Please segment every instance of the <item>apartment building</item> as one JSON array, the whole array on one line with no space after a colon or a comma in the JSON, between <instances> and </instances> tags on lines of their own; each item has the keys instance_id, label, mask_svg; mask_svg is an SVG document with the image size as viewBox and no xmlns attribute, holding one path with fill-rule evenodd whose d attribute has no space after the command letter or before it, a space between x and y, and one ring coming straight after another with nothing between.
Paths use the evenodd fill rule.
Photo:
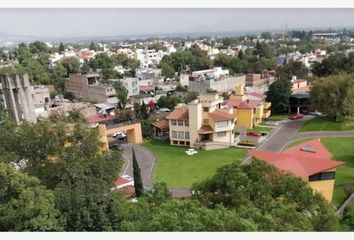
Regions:
<instances>
[{"instance_id":1,"label":"apartment building","mask_svg":"<svg viewBox=\"0 0 354 240\"><path fill-rule=\"evenodd\" d=\"M201 93L207 92L209 90L213 90L220 93L224 92L228 92L232 90L236 84L245 84L245 75L229 76L229 70L224 70L220 67L216 67L216 68L199 71L192 72L190 76L189 75L187 81L185 75L180 75L180 80L182 84L188 86L188 91L192 91L196 92Z\"/></svg>"},{"instance_id":2,"label":"apartment building","mask_svg":"<svg viewBox=\"0 0 354 240\"><path fill-rule=\"evenodd\" d=\"M225 108L222 104L224 99L217 94L206 93L200 95L197 99L185 105L185 104L177 106L166 118L169 122L169 130L170 144L180 146L200 147L206 150L229 147L234 141L234 136L233 132L234 128L234 116L231 108Z\"/></svg>"},{"instance_id":3,"label":"apartment building","mask_svg":"<svg viewBox=\"0 0 354 240\"><path fill-rule=\"evenodd\" d=\"M235 94L230 96L230 99L224 102L224 106L232 108L235 119L235 123L237 126L241 126L247 129L252 129L256 125L260 123L265 119L269 117L271 113L270 107L271 103L265 101L266 97L264 94L256 93L245 93L245 86L240 84L235 86Z\"/></svg>"},{"instance_id":4,"label":"apartment building","mask_svg":"<svg viewBox=\"0 0 354 240\"><path fill-rule=\"evenodd\" d=\"M113 83L118 81L122 83L125 88L127 89L128 97L128 98L132 96L138 95L140 92L138 81L138 79L136 78L126 78L122 79L111 79L110 78L109 83L113 84Z\"/></svg>"},{"instance_id":5,"label":"apartment building","mask_svg":"<svg viewBox=\"0 0 354 240\"><path fill-rule=\"evenodd\" d=\"M115 89L111 85L103 84L102 81L102 76L98 73L89 73L85 74L69 74L69 80L65 84L65 91L73 94L75 98L79 99L81 98L92 101L96 101L100 103L106 102L111 103L117 103L118 101Z\"/></svg>"}]
</instances>

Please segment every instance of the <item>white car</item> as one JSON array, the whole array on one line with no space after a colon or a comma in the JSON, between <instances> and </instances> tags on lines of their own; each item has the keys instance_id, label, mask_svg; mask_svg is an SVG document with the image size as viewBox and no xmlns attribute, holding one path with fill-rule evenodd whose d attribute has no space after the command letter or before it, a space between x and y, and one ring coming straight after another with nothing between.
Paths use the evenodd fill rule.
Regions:
<instances>
[{"instance_id":1,"label":"white car","mask_svg":"<svg viewBox=\"0 0 354 240\"><path fill-rule=\"evenodd\" d=\"M112 134L113 139L114 138L126 138L127 136L126 132L124 131L119 131Z\"/></svg>"}]
</instances>

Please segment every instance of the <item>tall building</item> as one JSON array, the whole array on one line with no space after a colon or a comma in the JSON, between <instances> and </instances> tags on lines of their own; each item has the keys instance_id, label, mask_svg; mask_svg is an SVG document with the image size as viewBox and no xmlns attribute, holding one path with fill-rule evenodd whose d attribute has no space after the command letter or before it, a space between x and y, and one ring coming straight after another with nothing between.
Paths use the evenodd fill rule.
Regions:
<instances>
[{"instance_id":1,"label":"tall building","mask_svg":"<svg viewBox=\"0 0 354 240\"><path fill-rule=\"evenodd\" d=\"M33 101L33 89L30 84L27 74L23 75L8 75L0 74L0 84L1 82L0 92L2 96L2 100L5 107L9 112L18 125L19 124L24 121L35 123L37 122Z\"/></svg>"}]
</instances>

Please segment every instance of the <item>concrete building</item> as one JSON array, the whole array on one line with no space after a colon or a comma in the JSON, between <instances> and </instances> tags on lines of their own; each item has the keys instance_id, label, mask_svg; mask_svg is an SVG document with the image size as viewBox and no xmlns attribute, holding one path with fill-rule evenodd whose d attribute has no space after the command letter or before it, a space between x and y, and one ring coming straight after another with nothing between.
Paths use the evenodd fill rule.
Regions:
<instances>
[{"instance_id":1,"label":"concrete building","mask_svg":"<svg viewBox=\"0 0 354 240\"><path fill-rule=\"evenodd\" d=\"M37 122L37 120L33 100L33 89L30 84L27 74L23 75L6 75L0 74L0 80L1 86L0 90L5 108L9 111L14 120L19 124L24 121L35 123Z\"/></svg>"},{"instance_id":2,"label":"concrete building","mask_svg":"<svg viewBox=\"0 0 354 240\"><path fill-rule=\"evenodd\" d=\"M179 105L166 118L169 122L170 145L189 146L199 148L203 148L207 150L228 147L234 143L234 116L231 108L225 108L222 106L223 98L216 94L202 94L195 100L186 105Z\"/></svg>"},{"instance_id":3,"label":"concrete building","mask_svg":"<svg viewBox=\"0 0 354 240\"><path fill-rule=\"evenodd\" d=\"M249 155L257 159L262 160L274 166L285 173L290 173L305 180L314 191L320 194L329 202L331 202L333 197L333 192L335 181L335 172L337 167L344 165L344 162L332 160L332 154L321 144L320 139L315 139L289 148L279 153L275 152L258 150L253 150L249 151Z\"/></svg>"},{"instance_id":4,"label":"concrete building","mask_svg":"<svg viewBox=\"0 0 354 240\"><path fill-rule=\"evenodd\" d=\"M270 116L271 112L270 107L271 103L265 101L266 97L264 94L256 93L250 93L246 94L244 90L244 85L236 85L235 90L235 94L230 96L230 99L222 103L227 107L233 108L233 113L235 117L235 124L236 124L247 129L252 129L256 125L260 123Z\"/></svg>"},{"instance_id":5,"label":"concrete building","mask_svg":"<svg viewBox=\"0 0 354 240\"><path fill-rule=\"evenodd\" d=\"M120 81L127 90L128 92L128 98L135 95L138 95L140 91L139 88L138 79L136 78L125 78L123 79L110 79L109 82L113 84L115 82Z\"/></svg>"},{"instance_id":6,"label":"concrete building","mask_svg":"<svg viewBox=\"0 0 354 240\"><path fill-rule=\"evenodd\" d=\"M51 101L50 100L50 92L48 87L43 85L36 85L31 88L33 88L32 93L32 97L36 115L38 117L44 117L44 118L48 117L48 110L50 106Z\"/></svg>"},{"instance_id":7,"label":"concrete building","mask_svg":"<svg viewBox=\"0 0 354 240\"><path fill-rule=\"evenodd\" d=\"M117 103L118 101L115 89L110 85L102 83L102 76L98 73L88 73L86 74L69 74L69 80L65 84L65 91L73 94L75 98L80 99L80 98L93 101L96 101L100 103L106 102L111 103Z\"/></svg>"}]
</instances>

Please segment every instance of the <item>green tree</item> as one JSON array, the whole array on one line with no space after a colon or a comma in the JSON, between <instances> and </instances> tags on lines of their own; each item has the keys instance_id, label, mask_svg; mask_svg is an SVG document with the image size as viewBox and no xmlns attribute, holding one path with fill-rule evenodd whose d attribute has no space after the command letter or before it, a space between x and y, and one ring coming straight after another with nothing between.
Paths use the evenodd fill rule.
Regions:
<instances>
[{"instance_id":1,"label":"green tree","mask_svg":"<svg viewBox=\"0 0 354 240\"><path fill-rule=\"evenodd\" d=\"M169 64L168 63L165 63L161 64L161 73L162 75L167 77L169 78L173 78L175 75L175 71L173 67Z\"/></svg>"},{"instance_id":2,"label":"green tree","mask_svg":"<svg viewBox=\"0 0 354 240\"><path fill-rule=\"evenodd\" d=\"M65 48L63 43L61 41L58 49L59 53L61 53L61 54L65 52Z\"/></svg>"},{"instance_id":3,"label":"green tree","mask_svg":"<svg viewBox=\"0 0 354 240\"><path fill-rule=\"evenodd\" d=\"M128 93L126 88L124 86L121 81L115 81L113 84L114 89L115 87L116 95L121 104L124 109L127 102Z\"/></svg>"},{"instance_id":4,"label":"green tree","mask_svg":"<svg viewBox=\"0 0 354 240\"><path fill-rule=\"evenodd\" d=\"M157 104L159 108L166 108L173 109L177 104L182 102L180 97L174 96L161 96L158 101Z\"/></svg>"},{"instance_id":5,"label":"green tree","mask_svg":"<svg viewBox=\"0 0 354 240\"><path fill-rule=\"evenodd\" d=\"M64 67L66 69L67 73L68 74L73 73L77 73L79 72L80 64L79 60L77 58L73 57L65 57L60 61L60 65Z\"/></svg>"},{"instance_id":6,"label":"green tree","mask_svg":"<svg viewBox=\"0 0 354 240\"><path fill-rule=\"evenodd\" d=\"M28 48L28 46L24 43L20 43L18 47L17 54L16 52L17 58L21 64L24 60L31 58L32 58L32 54Z\"/></svg>"},{"instance_id":7,"label":"green tree","mask_svg":"<svg viewBox=\"0 0 354 240\"><path fill-rule=\"evenodd\" d=\"M281 79L274 82L270 85L268 90L267 93L267 101L271 102L272 103L271 108L272 112L275 113L287 113L289 110L289 100L292 92L291 89L291 85L289 80L285 80Z\"/></svg>"},{"instance_id":8,"label":"green tree","mask_svg":"<svg viewBox=\"0 0 354 240\"><path fill-rule=\"evenodd\" d=\"M37 59L32 58L28 58L24 60L23 60L19 66L17 67L17 71L20 73L27 73L29 77L30 82L33 84L49 84L49 75L47 67L45 67L39 63Z\"/></svg>"},{"instance_id":9,"label":"green tree","mask_svg":"<svg viewBox=\"0 0 354 240\"><path fill-rule=\"evenodd\" d=\"M142 197L144 194L144 189L142 180L141 175L141 171L137 161L135 153L134 148L132 148L133 170L134 185L136 196L138 198Z\"/></svg>"},{"instance_id":10,"label":"green tree","mask_svg":"<svg viewBox=\"0 0 354 240\"><path fill-rule=\"evenodd\" d=\"M44 42L38 41L36 41L29 44L29 49L32 54L48 53L49 51L48 47Z\"/></svg>"},{"instance_id":11,"label":"green tree","mask_svg":"<svg viewBox=\"0 0 354 240\"><path fill-rule=\"evenodd\" d=\"M96 51L96 47L94 42L91 42L89 48L89 50L93 50Z\"/></svg>"},{"instance_id":12,"label":"green tree","mask_svg":"<svg viewBox=\"0 0 354 240\"><path fill-rule=\"evenodd\" d=\"M64 91L65 83L66 79L68 76L67 69L60 64L59 64L53 68L50 74L50 82L54 85L56 90L60 93L63 93Z\"/></svg>"},{"instance_id":13,"label":"green tree","mask_svg":"<svg viewBox=\"0 0 354 240\"><path fill-rule=\"evenodd\" d=\"M277 69L277 77L278 79L282 79L291 80L292 78L292 76L296 76L299 79L306 79L308 76L309 69L301 62L295 61L291 61L291 62Z\"/></svg>"},{"instance_id":14,"label":"green tree","mask_svg":"<svg viewBox=\"0 0 354 240\"><path fill-rule=\"evenodd\" d=\"M198 95L198 94L199 93L195 92L191 91L193 92L188 92L187 95L184 100L185 103L188 103L196 99L197 99Z\"/></svg>"},{"instance_id":15,"label":"green tree","mask_svg":"<svg viewBox=\"0 0 354 240\"><path fill-rule=\"evenodd\" d=\"M0 177L1 181L0 190L0 197L1 201L0 208L0 231L60 231L63 229L58 210L54 207L54 197L52 192L44 188L36 178L28 176L16 170L9 164L0 163Z\"/></svg>"},{"instance_id":16,"label":"green tree","mask_svg":"<svg viewBox=\"0 0 354 240\"><path fill-rule=\"evenodd\" d=\"M266 39L272 39L272 33L270 32L262 32L261 34L261 38Z\"/></svg>"},{"instance_id":17,"label":"green tree","mask_svg":"<svg viewBox=\"0 0 354 240\"><path fill-rule=\"evenodd\" d=\"M196 184L193 188L196 193L195 198L211 208L221 205L236 212L240 218L256 224L258 231L336 231L340 229L338 219L334 210L321 195L313 192L308 183L299 178L284 172L280 172L274 167L262 161L255 160L249 165L242 165L235 163L220 168L213 177L199 184Z\"/></svg>"},{"instance_id":18,"label":"green tree","mask_svg":"<svg viewBox=\"0 0 354 240\"><path fill-rule=\"evenodd\" d=\"M319 78L312 82L312 85L310 91L310 98L311 102L316 108L318 110L326 114L334 120L332 121L336 121L340 119L354 114L354 74L349 75L344 73L337 75L323 78Z\"/></svg>"}]
</instances>

